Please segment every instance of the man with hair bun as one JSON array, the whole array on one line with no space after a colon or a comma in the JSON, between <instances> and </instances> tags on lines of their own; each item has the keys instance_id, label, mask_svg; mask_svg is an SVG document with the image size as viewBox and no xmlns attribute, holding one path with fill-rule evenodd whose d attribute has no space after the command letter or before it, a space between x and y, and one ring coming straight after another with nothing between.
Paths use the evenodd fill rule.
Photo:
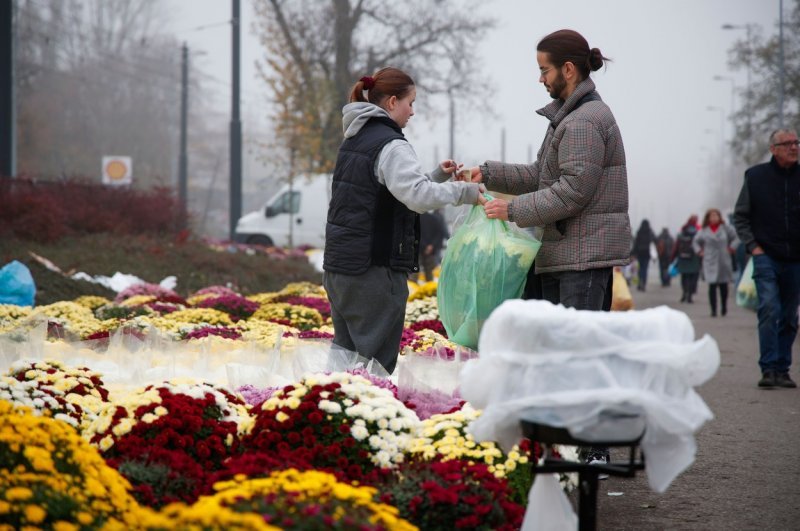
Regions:
<instances>
[{"instance_id":1,"label":"man with hair bun","mask_svg":"<svg viewBox=\"0 0 800 531\"><path fill-rule=\"evenodd\" d=\"M590 76L591 72L600 69L607 59L598 48L590 48L585 38L574 30L564 29L545 36L537 45L538 78L554 101L536 112L549 120L547 131L536 161L530 164L510 164L491 160L471 169L472 182L483 182L487 189L518 196L510 201L495 199L483 205L488 217L512 221L521 227L543 227L542 244L534 263L535 275L530 275L526 291L557 304L582 310L610 310L613 267L627 265L630 260L631 230L628 212L628 190L625 154L621 134L611 110L601 99ZM587 462L608 462L607 448L593 448L584 455Z\"/></svg>"}]
</instances>

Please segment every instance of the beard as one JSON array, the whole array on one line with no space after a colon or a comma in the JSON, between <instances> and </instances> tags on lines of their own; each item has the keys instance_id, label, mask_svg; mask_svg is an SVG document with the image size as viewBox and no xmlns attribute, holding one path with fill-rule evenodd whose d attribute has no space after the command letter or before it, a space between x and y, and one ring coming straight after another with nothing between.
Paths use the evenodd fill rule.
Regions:
<instances>
[{"instance_id":1,"label":"beard","mask_svg":"<svg viewBox=\"0 0 800 531\"><path fill-rule=\"evenodd\" d=\"M546 85L548 92L552 99L560 99L563 93L566 88L566 81L561 72L559 70L556 77L550 86Z\"/></svg>"}]
</instances>

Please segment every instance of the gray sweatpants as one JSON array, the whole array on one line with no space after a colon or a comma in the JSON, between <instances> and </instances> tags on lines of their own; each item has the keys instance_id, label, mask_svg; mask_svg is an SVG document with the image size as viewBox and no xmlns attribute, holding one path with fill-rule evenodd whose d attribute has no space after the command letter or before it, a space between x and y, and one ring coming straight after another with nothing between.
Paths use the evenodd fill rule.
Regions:
<instances>
[{"instance_id":1,"label":"gray sweatpants","mask_svg":"<svg viewBox=\"0 0 800 531\"><path fill-rule=\"evenodd\" d=\"M333 345L357 352L362 357L377 360L390 375L396 366L404 323L406 303L408 296L407 273L392 270L388 267L372 266L362 275L349 275L327 272L323 276L323 281L331 306L331 315L335 333L333 341Z\"/></svg>"}]
</instances>

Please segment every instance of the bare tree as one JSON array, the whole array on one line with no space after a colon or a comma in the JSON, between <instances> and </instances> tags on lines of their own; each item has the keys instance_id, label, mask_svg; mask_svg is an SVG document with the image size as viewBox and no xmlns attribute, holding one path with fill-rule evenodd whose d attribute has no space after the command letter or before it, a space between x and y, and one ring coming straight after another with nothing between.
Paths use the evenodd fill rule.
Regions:
<instances>
[{"instance_id":1,"label":"bare tree","mask_svg":"<svg viewBox=\"0 0 800 531\"><path fill-rule=\"evenodd\" d=\"M168 20L162 3L146 0L21 0L17 10L17 32L19 45L17 59L18 129L18 165L21 172L41 176L85 175L98 176L102 154L131 155L134 159L135 184L139 186L170 183L176 159L179 91L180 47L174 38L164 37L162 25Z\"/></svg>"},{"instance_id":2,"label":"bare tree","mask_svg":"<svg viewBox=\"0 0 800 531\"><path fill-rule=\"evenodd\" d=\"M479 70L474 47L494 24L493 20L478 15L481 2L469 0L413 0L401 2L387 2L379 0L261 0L255 3L256 19L255 27L266 52L266 57L259 65L261 74L272 90L276 105L276 138L293 156L295 171L328 171L332 169L341 137L341 107L347 102L350 89L355 80L384 66L395 66L409 72L415 80L420 92L432 95L449 93L462 100L485 106L487 86L475 80L474 72Z\"/></svg>"},{"instance_id":3,"label":"bare tree","mask_svg":"<svg viewBox=\"0 0 800 531\"><path fill-rule=\"evenodd\" d=\"M762 159L768 149L768 135L779 126L778 104L780 89L780 51L779 32L776 24L774 32L765 36L759 26L752 26L747 38L737 41L729 51L729 66L736 71L749 69L751 78L759 81L748 86L742 91L741 102L733 117L735 132L732 142L733 149L745 163L754 163ZM784 104L785 126L800 127L800 50L800 1L795 0L793 8L784 21L783 43L784 49L785 92Z\"/></svg>"}]
</instances>

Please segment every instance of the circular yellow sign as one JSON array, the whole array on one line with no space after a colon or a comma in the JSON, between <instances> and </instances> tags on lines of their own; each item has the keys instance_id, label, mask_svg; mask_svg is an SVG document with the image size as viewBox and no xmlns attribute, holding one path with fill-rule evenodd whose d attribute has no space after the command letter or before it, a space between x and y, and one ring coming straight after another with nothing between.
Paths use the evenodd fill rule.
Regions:
<instances>
[{"instance_id":1,"label":"circular yellow sign","mask_svg":"<svg viewBox=\"0 0 800 531\"><path fill-rule=\"evenodd\" d=\"M108 163L105 170L107 175L110 179L117 180L123 179L127 173L127 167L122 161L115 160Z\"/></svg>"}]
</instances>

